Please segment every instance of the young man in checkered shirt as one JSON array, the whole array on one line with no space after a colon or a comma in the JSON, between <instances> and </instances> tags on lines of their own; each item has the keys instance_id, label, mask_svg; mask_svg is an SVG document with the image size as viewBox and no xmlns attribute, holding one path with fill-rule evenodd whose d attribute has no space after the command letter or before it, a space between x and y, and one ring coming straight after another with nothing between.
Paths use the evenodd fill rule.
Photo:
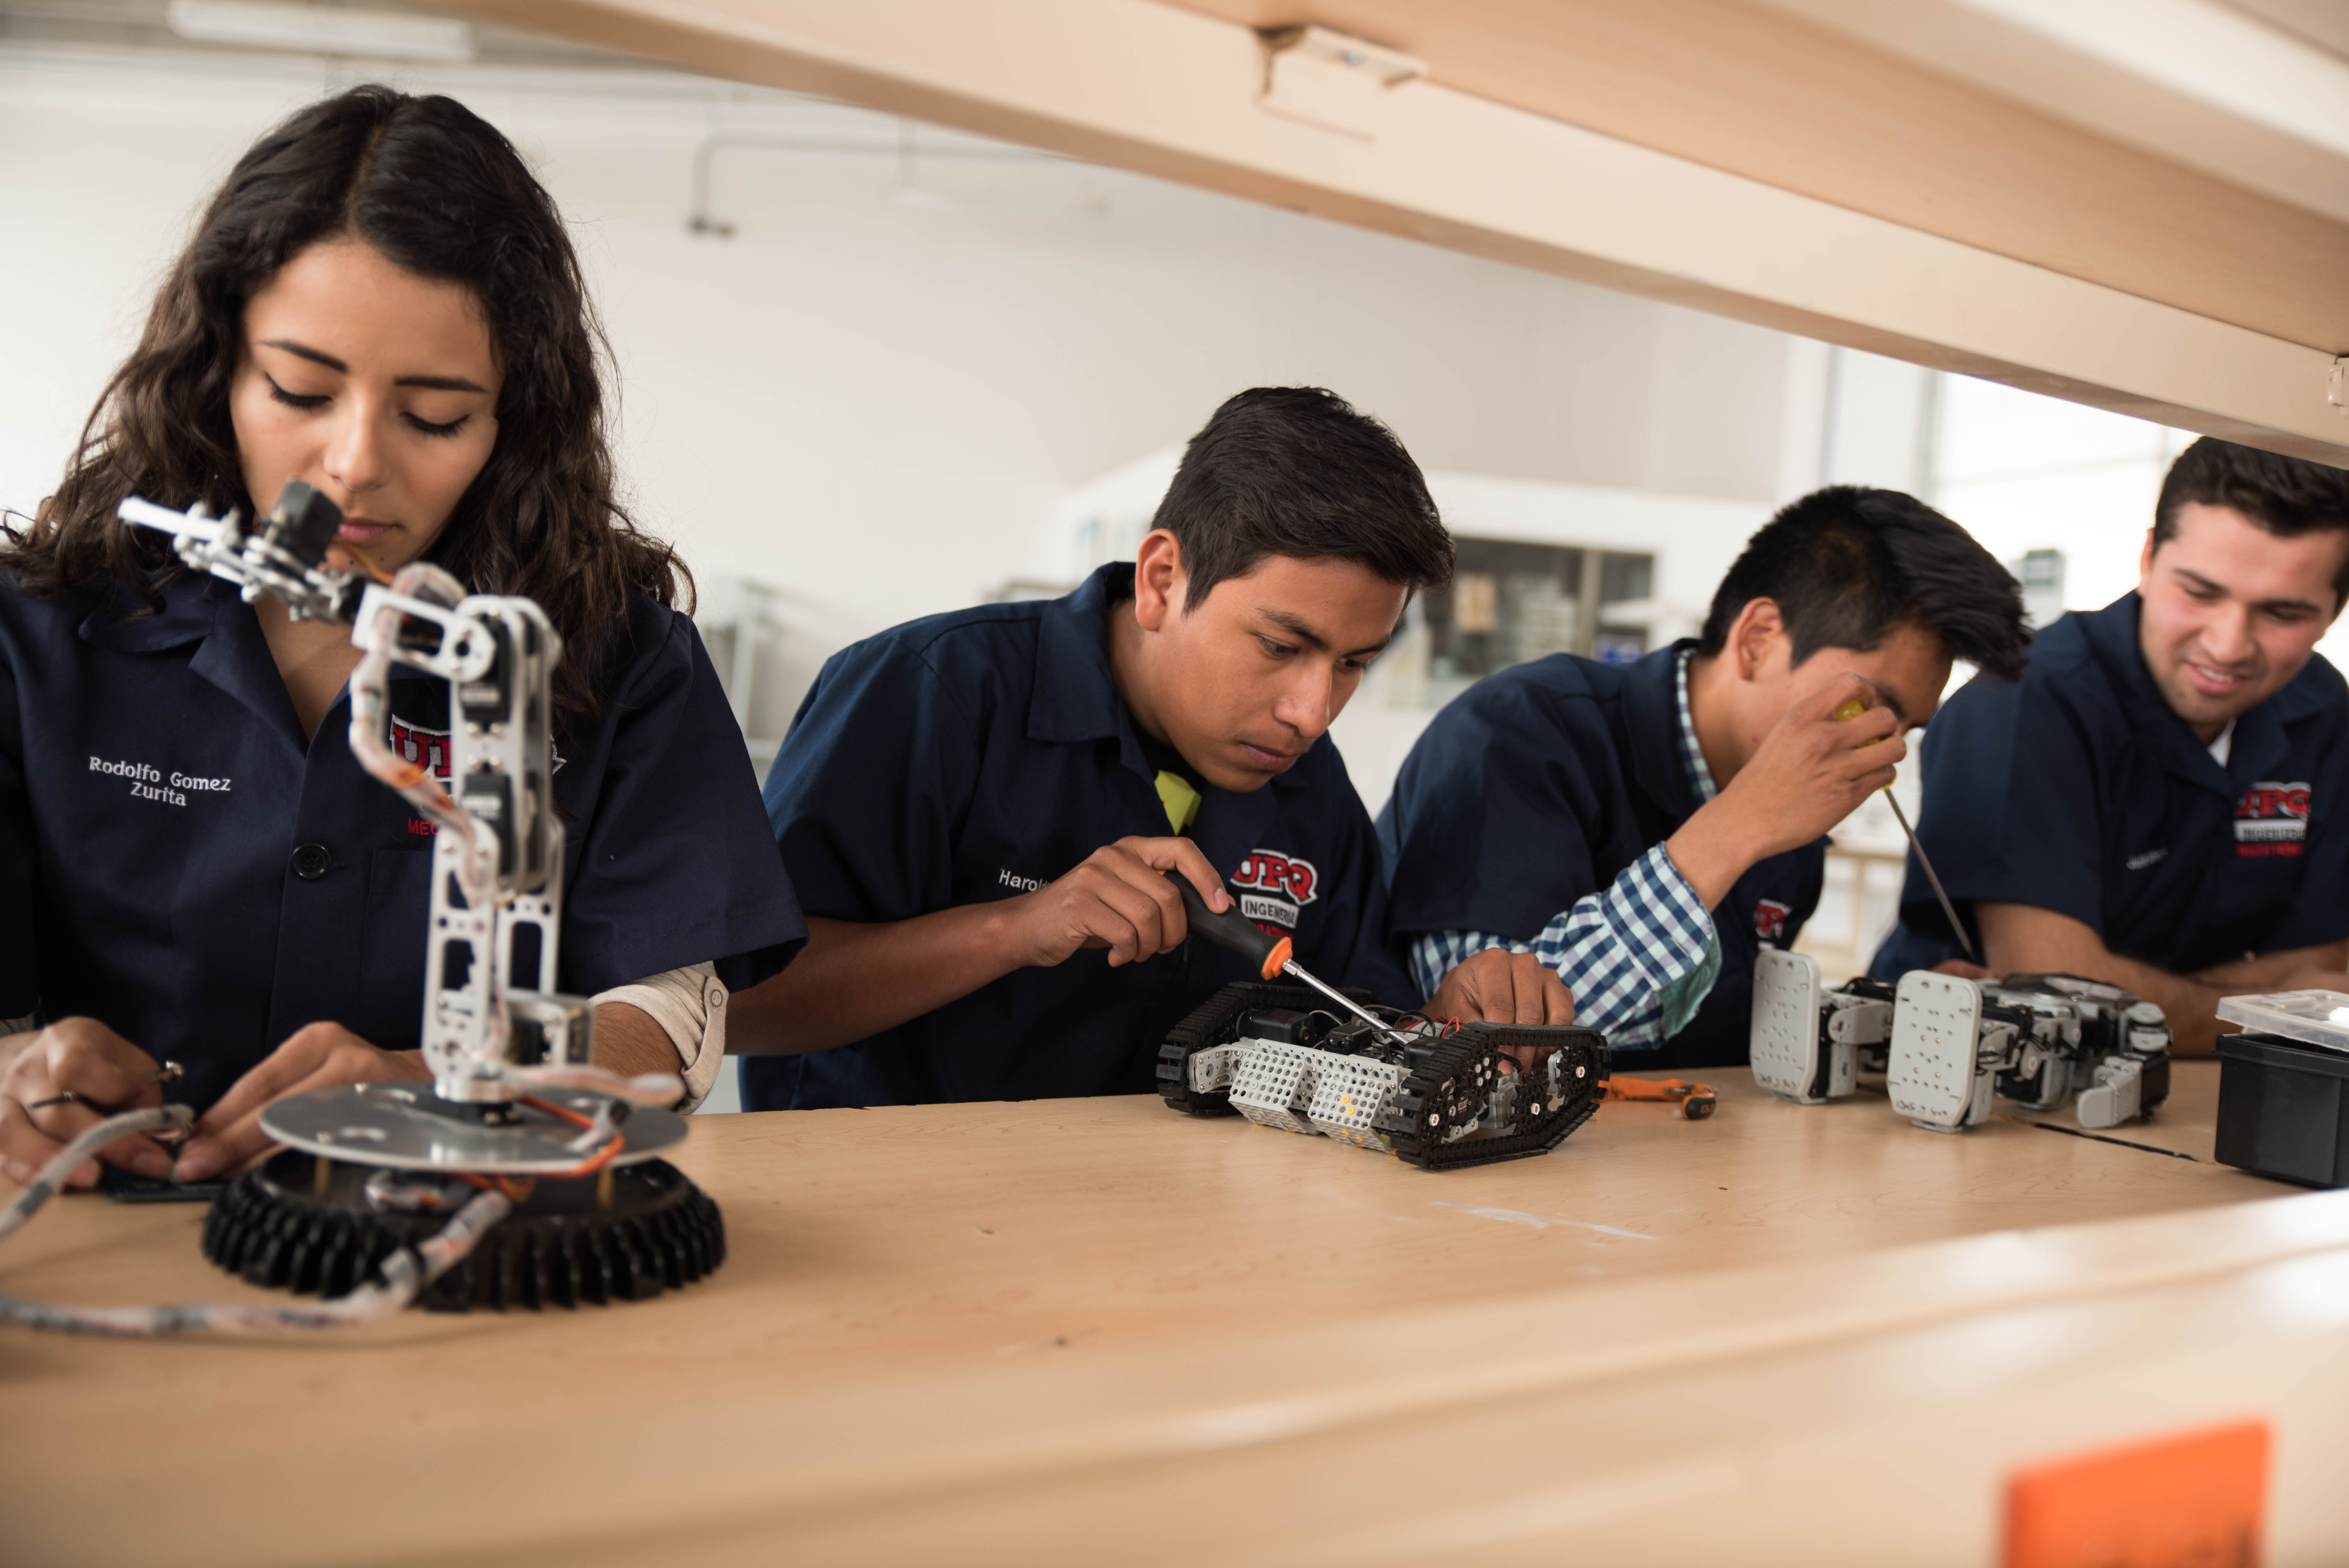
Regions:
<instances>
[{"instance_id":1,"label":"young man in checkered shirt","mask_svg":"<svg viewBox=\"0 0 2349 1568\"><path fill-rule=\"evenodd\" d=\"M1760 947L1791 945L1818 900L1827 830L1891 778L1908 732L1931 717L1956 658L2012 680L2028 643L2019 589L2011 575L1958 525L1905 494L1845 486L1824 490L1789 505L1754 536L1718 589L1702 633L1620 667L1560 654L1491 676L1446 707L1413 748L1378 824L1390 884L1390 919L1424 993L1469 956L1494 948L1533 954L1573 993L1578 1023L1603 1031L1637 1068L1719 1066L1746 1061L1752 971Z\"/></svg>"}]
</instances>

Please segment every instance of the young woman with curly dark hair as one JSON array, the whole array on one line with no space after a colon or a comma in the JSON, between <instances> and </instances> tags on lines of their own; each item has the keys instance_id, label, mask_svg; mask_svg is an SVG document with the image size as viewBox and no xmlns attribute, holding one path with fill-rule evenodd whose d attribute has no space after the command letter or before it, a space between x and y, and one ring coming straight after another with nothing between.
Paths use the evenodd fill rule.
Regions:
<instances>
[{"instance_id":1,"label":"young woman with curly dark hair","mask_svg":"<svg viewBox=\"0 0 2349 1568\"><path fill-rule=\"evenodd\" d=\"M419 1059L431 830L350 757L345 683L359 658L344 626L305 621L180 567L162 537L116 520L124 497L255 515L298 479L343 510L338 548L387 573L428 557L475 591L533 598L564 640L555 692L556 800L567 821L561 990L596 995L598 1060L626 1071L677 1070L705 1093L722 1057L725 995L777 971L804 935L738 732L678 593L691 583L668 546L637 531L615 497L594 313L559 212L506 139L458 103L366 86L299 111L238 161L160 288L136 350L109 383L59 489L0 550L0 1169L20 1180L109 1109L159 1102L159 1063L185 1070L172 1096L208 1109L176 1165L183 1181L245 1165L267 1148L258 1112L275 1098L339 1083L426 1075ZM394 676L391 739L412 759L447 769L445 683ZM105 1161L151 1176L171 1168L161 1148L130 1138L107 1149Z\"/></svg>"}]
</instances>

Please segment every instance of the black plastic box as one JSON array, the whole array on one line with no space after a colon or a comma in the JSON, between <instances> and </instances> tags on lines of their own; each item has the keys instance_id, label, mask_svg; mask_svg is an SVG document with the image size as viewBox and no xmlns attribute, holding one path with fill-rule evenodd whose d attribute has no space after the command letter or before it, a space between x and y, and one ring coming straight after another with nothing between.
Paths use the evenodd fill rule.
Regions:
<instances>
[{"instance_id":1,"label":"black plastic box","mask_svg":"<svg viewBox=\"0 0 2349 1568\"><path fill-rule=\"evenodd\" d=\"M2268 1034L2244 1033L2220 1037L2216 1048L2222 1064L2214 1153L2218 1161L2261 1175L2316 1187L2349 1187L2349 1055Z\"/></svg>"}]
</instances>

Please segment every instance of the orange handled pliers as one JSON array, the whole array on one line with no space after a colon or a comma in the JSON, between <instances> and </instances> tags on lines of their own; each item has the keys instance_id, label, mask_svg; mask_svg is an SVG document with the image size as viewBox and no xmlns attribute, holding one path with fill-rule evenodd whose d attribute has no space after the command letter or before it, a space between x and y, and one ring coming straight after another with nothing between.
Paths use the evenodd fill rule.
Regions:
<instances>
[{"instance_id":1,"label":"orange handled pliers","mask_svg":"<svg viewBox=\"0 0 2349 1568\"><path fill-rule=\"evenodd\" d=\"M1684 1119L1700 1119L1711 1117L1717 1108L1717 1095L1710 1086L1679 1078L1658 1080L1610 1077L1604 1092L1607 1099L1676 1102Z\"/></svg>"}]
</instances>

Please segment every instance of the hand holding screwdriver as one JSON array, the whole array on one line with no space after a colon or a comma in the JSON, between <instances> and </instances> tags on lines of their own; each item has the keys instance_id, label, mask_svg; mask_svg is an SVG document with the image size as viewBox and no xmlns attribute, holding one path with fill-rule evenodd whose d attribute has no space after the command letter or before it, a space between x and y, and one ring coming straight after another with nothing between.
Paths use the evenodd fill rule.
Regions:
<instances>
[{"instance_id":1,"label":"hand holding screwdriver","mask_svg":"<svg viewBox=\"0 0 2349 1568\"><path fill-rule=\"evenodd\" d=\"M1968 960L1981 962L1965 927L1959 918L1951 902L1889 782L1880 789L1893 812ZM1866 706L1855 697L1837 707L1833 716L1837 720L1854 719L1867 711ZM1863 746L1877 744L1874 738L1862 742Z\"/></svg>"},{"instance_id":2,"label":"hand holding screwdriver","mask_svg":"<svg viewBox=\"0 0 2349 1568\"><path fill-rule=\"evenodd\" d=\"M1179 892L1190 931L1246 958L1268 982L1283 974L1318 990L1344 1009L1392 1037L1402 1039L1402 1034L1321 980L1293 961L1291 939L1269 934L1233 906L1219 913L1210 911L1197 890L1183 875L1171 876Z\"/></svg>"},{"instance_id":3,"label":"hand holding screwdriver","mask_svg":"<svg viewBox=\"0 0 2349 1568\"><path fill-rule=\"evenodd\" d=\"M1671 862L1709 910L1717 908L1737 880L1761 860L1812 843L1893 777L1893 766L1904 752L1896 716L1888 709L1865 706L1873 689L1856 674L1846 673L1792 706L1712 799L1698 809L1665 843ZM1834 717L1856 699L1863 706L1860 718L1840 722ZM1862 739L1882 742L1882 749L1862 748Z\"/></svg>"}]
</instances>

